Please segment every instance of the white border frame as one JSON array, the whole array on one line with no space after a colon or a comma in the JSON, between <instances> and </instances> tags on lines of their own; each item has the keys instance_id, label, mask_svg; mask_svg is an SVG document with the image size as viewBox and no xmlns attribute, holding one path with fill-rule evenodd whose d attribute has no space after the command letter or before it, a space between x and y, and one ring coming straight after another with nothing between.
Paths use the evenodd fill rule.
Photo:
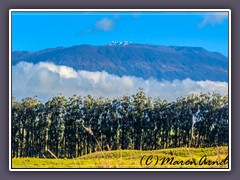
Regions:
<instances>
[{"instance_id":1,"label":"white border frame","mask_svg":"<svg viewBox=\"0 0 240 180\"><path fill-rule=\"evenodd\" d=\"M10 9L9 12L9 171L231 171L231 10L229 9ZM228 20L229 24L228 35L229 35L228 40L228 56L229 66L228 70L229 70L228 74L229 78L228 87L229 111L229 143L228 147L229 159L229 169L193 169L180 169L182 168L174 169L145 169L140 168L138 169L90 169L92 168L86 169L59 169L43 169L45 168L39 169L26 169L28 168L16 169L12 168L11 145L11 122L12 92L12 63L11 52L12 54L12 22L11 24L12 16L12 12L24 12L22 11L29 12L43 12L47 11L56 12L86 12L90 11L95 12L172 12L228 12Z\"/></svg>"}]
</instances>

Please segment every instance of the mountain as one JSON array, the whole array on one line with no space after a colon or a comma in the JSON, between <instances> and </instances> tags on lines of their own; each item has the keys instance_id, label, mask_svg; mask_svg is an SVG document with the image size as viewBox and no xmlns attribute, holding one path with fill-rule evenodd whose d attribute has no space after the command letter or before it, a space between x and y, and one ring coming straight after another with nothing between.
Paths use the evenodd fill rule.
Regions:
<instances>
[{"instance_id":1,"label":"mountain","mask_svg":"<svg viewBox=\"0 0 240 180\"><path fill-rule=\"evenodd\" d=\"M18 62L23 61L35 63L42 62L51 62L57 65L63 65L71 67L76 70L99 71L103 71L120 76L128 75L132 76L141 77L145 79L152 78L169 80L180 79L180 80L188 78L196 80L228 81L228 58L221 54L214 52L210 52L203 48L199 47L160 46L156 45L140 44L116 45L109 45L96 46L90 45L80 45L68 47L60 47L42 50L37 52L17 51L12 52L12 65L16 65Z\"/></svg>"}]
</instances>

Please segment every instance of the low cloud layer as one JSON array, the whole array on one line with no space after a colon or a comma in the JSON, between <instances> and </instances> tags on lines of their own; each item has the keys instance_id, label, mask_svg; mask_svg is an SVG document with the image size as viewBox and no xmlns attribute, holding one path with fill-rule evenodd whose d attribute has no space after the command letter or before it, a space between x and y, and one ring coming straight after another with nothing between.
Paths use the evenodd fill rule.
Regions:
<instances>
[{"instance_id":1,"label":"low cloud layer","mask_svg":"<svg viewBox=\"0 0 240 180\"><path fill-rule=\"evenodd\" d=\"M124 95L131 95L137 92L141 87L150 97L158 97L172 101L181 96L184 96L190 93L209 92L216 92L225 95L228 93L228 83L224 82L202 81L194 81L190 79L169 81L159 81L152 79L145 80L141 78L126 76L121 77L104 72L75 71L74 69L64 66L58 66L51 63L43 63L43 62L36 64L22 62L12 67L12 89L13 95L19 98L27 97L36 95L40 99L44 101L53 96L61 93L63 95L67 96L78 95L85 96L89 94L96 98L101 96L104 97L113 98Z\"/></svg>"}]
</instances>

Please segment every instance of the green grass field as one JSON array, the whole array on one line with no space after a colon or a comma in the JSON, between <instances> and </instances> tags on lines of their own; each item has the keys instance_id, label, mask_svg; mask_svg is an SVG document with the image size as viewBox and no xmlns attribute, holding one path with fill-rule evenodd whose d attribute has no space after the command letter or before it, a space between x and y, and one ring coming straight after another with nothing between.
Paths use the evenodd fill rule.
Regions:
<instances>
[{"instance_id":1,"label":"green grass field","mask_svg":"<svg viewBox=\"0 0 240 180\"><path fill-rule=\"evenodd\" d=\"M69 159L51 159L29 158L12 158L12 168L228 168L228 161L225 159L228 155L228 147L224 146L225 147L209 148L178 148L158 150L151 151L129 150L106 151L102 152L97 152L77 158ZM220 161L226 160L221 164L218 164L214 161L222 162ZM167 162L167 158L170 158L169 162ZM175 158L171 161L171 158ZM194 164L195 161L197 165Z\"/></svg>"}]
</instances>

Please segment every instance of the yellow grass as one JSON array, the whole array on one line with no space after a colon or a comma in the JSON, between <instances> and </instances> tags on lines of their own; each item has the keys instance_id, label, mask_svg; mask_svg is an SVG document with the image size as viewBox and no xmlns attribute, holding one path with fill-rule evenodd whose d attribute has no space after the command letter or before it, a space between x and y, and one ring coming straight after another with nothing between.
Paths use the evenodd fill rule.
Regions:
<instances>
[{"instance_id":1,"label":"yellow grass","mask_svg":"<svg viewBox=\"0 0 240 180\"><path fill-rule=\"evenodd\" d=\"M152 151L130 150L121 150L111 151L97 152L87 155L76 158L68 159L60 159L28 158L12 158L12 168L228 168L228 163L227 159L228 155L228 146L223 147L209 148L179 148L156 150ZM194 164L196 161L197 165Z\"/></svg>"}]
</instances>

